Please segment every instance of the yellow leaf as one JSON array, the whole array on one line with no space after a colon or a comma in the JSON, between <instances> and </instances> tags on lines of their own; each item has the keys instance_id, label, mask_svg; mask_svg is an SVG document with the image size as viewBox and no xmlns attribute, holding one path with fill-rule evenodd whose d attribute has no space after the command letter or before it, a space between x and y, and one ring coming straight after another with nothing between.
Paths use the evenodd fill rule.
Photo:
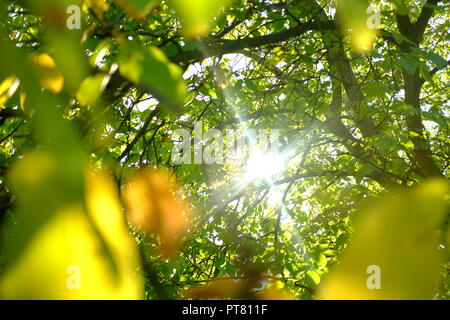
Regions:
<instances>
[{"instance_id":1,"label":"yellow leaf","mask_svg":"<svg viewBox=\"0 0 450 320\"><path fill-rule=\"evenodd\" d=\"M21 109L24 110L26 109L26 93L22 91L22 93L21 91L19 97L20 105Z\"/></svg>"},{"instance_id":2,"label":"yellow leaf","mask_svg":"<svg viewBox=\"0 0 450 320\"><path fill-rule=\"evenodd\" d=\"M91 227L85 217L82 204L62 208L57 212L54 219L52 219L38 230L14 266L4 276L0 289L1 298L13 299L105 299L122 297L115 295L120 292L112 279L113 275L108 265L98 252L101 247L96 240Z\"/></svg>"},{"instance_id":3,"label":"yellow leaf","mask_svg":"<svg viewBox=\"0 0 450 320\"><path fill-rule=\"evenodd\" d=\"M0 106L3 105L12 97L20 83L18 79L16 77L12 76L7 78L0 84Z\"/></svg>"},{"instance_id":4,"label":"yellow leaf","mask_svg":"<svg viewBox=\"0 0 450 320\"><path fill-rule=\"evenodd\" d=\"M16 221L13 232L7 234L4 243L6 267L0 283L0 297L4 299L139 299L143 297L143 288L141 276L137 272L139 265L139 257L136 244L130 236L118 199L111 182L102 174L91 171L86 176L85 196L73 194L74 190L60 190L62 178L66 178L59 169L59 164L50 153L39 151L27 155L13 167L10 176L10 181L17 197Z\"/></svg>"},{"instance_id":5,"label":"yellow leaf","mask_svg":"<svg viewBox=\"0 0 450 320\"><path fill-rule=\"evenodd\" d=\"M33 64L38 68L38 72L40 76L40 82L42 86L50 91L55 94L59 93L63 88L64 83L64 79L61 73L57 70L56 65L53 59L50 55L46 54L36 54L32 53L34 54L30 54L30 58Z\"/></svg>"},{"instance_id":6,"label":"yellow leaf","mask_svg":"<svg viewBox=\"0 0 450 320\"><path fill-rule=\"evenodd\" d=\"M447 208L445 198L448 192L448 185L446 181L437 180L425 183L417 189L399 192L392 197L381 200L375 205L363 212L356 226L356 233L352 242L343 256L341 261L331 272L319 288L318 295L319 299L431 299L437 282L441 257L439 250L437 231L442 223Z\"/></svg>"},{"instance_id":7,"label":"yellow leaf","mask_svg":"<svg viewBox=\"0 0 450 320\"><path fill-rule=\"evenodd\" d=\"M103 21L104 20L103 15L105 12L109 10L109 4L107 1L103 0L85 0L85 4L94 11L94 12L101 21Z\"/></svg>"},{"instance_id":8,"label":"yellow leaf","mask_svg":"<svg viewBox=\"0 0 450 320\"><path fill-rule=\"evenodd\" d=\"M176 186L168 172L163 170L142 169L138 172L129 182L125 188L123 195L128 208L127 212L129 221L135 226L146 233L158 235L161 239L162 253L167 256L173 255L178 247L181 238L187 231L191 214L189 209L185 202L180 199L176 193Z\"/></svg>"},{"instance_id":9,"label":"yellow leaf","mask_svg":"<svg viewBox=\"0 0 450 320\"><path fill-rule=\"evenodd\" d=\"M97 172L91 171L87 173L86 182L86 206L89 214L112 253L112 258L116 261L119 273L119 282L117 294L117 299L121 296L125 299L141 299L143 293L142 280L140 275L136 270L140 263L138 249L135 241L130 236L129 232L113 182L105 174Z\"/></svg>"}]
</instances>

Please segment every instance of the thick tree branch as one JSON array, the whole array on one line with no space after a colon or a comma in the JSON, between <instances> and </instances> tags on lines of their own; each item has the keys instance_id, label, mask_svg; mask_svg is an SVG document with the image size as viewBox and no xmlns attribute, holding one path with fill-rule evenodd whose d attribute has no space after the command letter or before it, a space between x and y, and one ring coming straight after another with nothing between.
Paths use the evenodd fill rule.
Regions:
<instances>
[{"instance_id":1,"label":"thick tree branch","mask_svg":"<svg viewBox=\"0 0 450 320\"><path fill-rule=\"evenodd\" d=\"M434 12L434 8L437 4L439 0L427 0L423 7L420 15L416 22L414 23L414 27L419 37L418 42L421 42L423 38L423 35L430 19L432 16Z\"/></svg>"},{"instance_id":2,"label":"thick tree branch","mask_svg":"<svg viewBox=\"0 0 450 320\"><path fill-rule=\"evenodd\" d=\"M406 114L406 122L410 139L414 145L413 154L416 162L422 172L422 176L426 177L442 176L440 169L436 164L432 156L429 143L424 136L424 127L422 121L420 101L420 94L423 81L417 69L413 74L403 69L402 74L404 83L405 95L405 102L414 108L414 112ZM397 15L398 26L400 33L414 44L403 42L399 49L405 54L410 54L412 47L418 47L423 38L424 32L431 17L434 12L434 7L439 0L427 0L418 19L415 23L411 23L409 17L404 15Z\"/></svg>"},{"instance_id":3,"label":"thick tree branch","mask_svg":"<svg viewBox=\"0 0 450 320\"><path fill-rule=\"evenodd\" d=\"M299 36L313 29L313 22L306 22L293 28L263 36L233 40L223 40L220 42L214 42L206 43L203 50L190 50L170 57L170 60L181 65L189 64L200 61L212 56L220 56L229 53L235 52L240 50L260 47L268 44L279 43Z\"/></svg>"}]
</instances>

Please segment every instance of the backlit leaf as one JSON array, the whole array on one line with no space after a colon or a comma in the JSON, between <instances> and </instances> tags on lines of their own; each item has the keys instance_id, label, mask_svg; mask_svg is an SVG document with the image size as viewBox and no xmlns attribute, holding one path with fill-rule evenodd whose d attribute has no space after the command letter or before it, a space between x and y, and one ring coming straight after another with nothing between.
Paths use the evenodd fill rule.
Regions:
<instances>
[{"instance_id":1,"label":"backlit leaf","mask_svg":"<svg viewBox=\"0 0 450 320\"><path fill-rule=\"evenodd\" d=\"M128 208L128 220L135 226L141 229L145 233L158 235L161 240L161 249L163 254L167 256L173 255L179 246L181 238L187 231L191 216L189 208L186 204L176 193L176 186L173 179L167 171L159 170L143 169L131 178L124 191L123 195Z\"/></svg>"},{"instance_id":2,"label":"backlit leaf","mask_svg":"<svg viewBox=\"0 0 450 320\"><path fill-rule=\"evenodd\" d=\"M308 285L308 286L313 287L320 283L320 277L315 271L311 270L310 270L306 272L305 280Z\"/></svg>"},{"instance_id":3,"label":"backlit leaf","mask_svg":"<svg viewBox=\"0 0 450 320\"><path fill-rule=\"evenodd\" d=\"M189 1L179 0L170 0L169 4L174 7L183 20L183 31L186 36L191 37L200 37L206 35L212 26L213 18L218 16L222 8L225 8L231 4L234 0L193 0Z\"/></svg>"},{"instance_id":4,"label":"backlit leaf","mask_svg":"<svg viewBox=\"0 0 450 320\"><path fill-rule=\"evenodd\" d=\"M145 48L135 48L131 45L123 44L120 57L119 68L122 75L128 79L142 86L149 91L165 106L169 108L173 111L178 111L184 105L184 101L186 94L186 90L181 69L176 65L170 62L161 50L155 47Z\"/></svg>"},{"instance_id":5,"label":"backlit leaf","mask_svg":"<svg viewBox=\"0 0 450 320\"><path fill-rule=\"evenodd\" d=\"M371 18L368 13L369 4L367 0L338 0L337 7L339 18L339 22L344 33L349 33L351 45L354 51L361 54L365 54L371 51L374 42L377 36L379 26L372 26L369 19Z\"/></svg>"},{"instance_id":6,"label":"backlit leaf","mask_svg":"<svg viewBox=\"0 0 450 320\"><path fill-rule=\"evenodd\" d=\"M440 261L437 231L444 218L446 207L445 195L449 192L447 182L437 180L426 183L417 189L399 192L394 198L387 198L365 211L356 227L356 234L350 246L341 261L324 281L319 290L318 297L322 299L431 299L437 283ZM377 268L380 272L380 288L378 289L369 286L371 271Z\"/></svg>"},{"instance_id":7,"label":"backlit leaf","mask_svg":"<svg viewBox=\"0 0 450 320\"><path fill-rule=\"evenodd\" d=\"M20 82L19 81L16 77L12 76L7 78L2 82L0 84L0 106L6 103L16 91L18 86Z\"/></svg>"},{"instance_id":8,"label":"backlit leaf","mask_svg":"<svg viewBox=\"0 0 450 320\"><path fill-rule=\"evenodd\" d=\"M142 281L137 271L139 261L136 244L130 237L117 197L109 180L103 175L92 171L87 174L85 196L79 195L62 182L69 179L59 170L60 165L50 153L36 152L28 155L13 168L10 177L11 183L19 199L14 230L5 237L5 254L8 262L0 283L0 297L7 299L142 299Z\"/></svg>"},{"instance_id":9,"label":"backlit leaf","mask_svg":"<svg viewBox=\"0 0 450 320\"><path fill-rule=\"evenodd\" d=\"M32 62L38 69L40 77L40 82L43 87L47 89L56 94L60 92L63 88L64 83L64 79L61 73L59 72L53 59L50 55L46 54L33 54L29 55Z\"/></svg>"},{"instance_id":10,"label":"backlit leaf","mask_svg":"<svg viewBox=\"0 0 450 320\"><path fill-rule=\"evenodd\" d=\"M86 78L82 83L77 93L77 99L82 106L94 104L98 99L105 88L109 80L109 75L103 74L102 73Z\"/></svg>"},{"instance_id":11,"label":"backlit leaf","mask_svg":"<svg viewBox=\"0 0 450 320\"><path fill-rule=\"evenodd\" d=\"M144 18L149 14L152 9L156 7L159 3L159 1L155 0L113 0L121 7L132 17L139 20Z\"/></svg>"}]
</instances>

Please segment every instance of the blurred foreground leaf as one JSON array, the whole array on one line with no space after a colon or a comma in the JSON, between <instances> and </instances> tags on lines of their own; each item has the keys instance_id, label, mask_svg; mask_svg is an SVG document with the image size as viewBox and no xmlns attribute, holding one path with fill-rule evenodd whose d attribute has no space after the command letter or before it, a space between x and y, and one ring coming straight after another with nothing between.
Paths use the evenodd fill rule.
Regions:
<instances>
[{"instance_id":1,"label":"blurred foreground leaf","mask_svg":"<svg viewBox=\"0 0 450 320\"><path fill-rule=\"evenodd\" d=\"M33 64L38 68L38 72L40 76L40 82L43 87L47 89L56 94L60 92L63 88L64 83L64 79L62 75L56 67L55 61L53 59L50 55L43 53L45 54L31 54L30 58Z\"/></svg>"},{"instance_id":2,"label":"blurred foreground leaf","mask_svg":"<svg viewBox=\"0 0 450 320\"><path fill-rule=\"evenodd\" d=\"M254 298L258 300L297 300L298 298L289 290L285 288L279 288L274 284L269 284L267 288L261 291L260 293L256 294Z\"/></svg>"},{"instance_id":3,"label":"blurred foreground leaf","mask_svg":"<svg viewBox=\"0 0 450 320\"><path fill-rule=\"evenodd\" d=\"M95 103L99 98L101 94L106 87L110 77L106 74L100 73L93 76L86 78L82 83L77 93L77 99L82 106L91 105Z\"/></svg>"},{"instance_id":4,"label":"blurred foreground leaf","mask_svg":"<svg viewBox=\"0 0 450 320\"><path fill-rule=\"evenodd\" d=\"M447 209L447 204L445 200L448 190L448 185L446 181L436 180L424 184L417 189L399 192L392 198L387 198L365 211L356 227L356 232L353 241L341 261L319 287L318 298L323 299L431 299L437 283L441 258L438 248L438 235L437 230L442 223ZM373 287L374 275L376 278L379 270L379 289Z\"/></svg>"},{"instance_id":5,"label":"blurred foreground leaf","mask_svg":"<svg viewBox=\"0 0 450 320\"><path fill-rule=\"evenodd\" d=\"M42 22L45 27L46 33L46 42L43 48L44 51L51 53L51 57L54 62L50 62L48 58L44 56L44 69L43 80L47 82L49 89L54 93L59 93L64 85L64 89L69 92L75 92L79 87L82 80L88 75L87 62L83 51L80 45L82 34L81 25L79 29L67 30L67 23L69 16L66 10L72 6L82 7L82 0L61 0L57 1L51 0L41 0L39 1L26 1L26 6L33 12L42 17ZM53 64L56 64L58 73L54 72ZM48 66L50 70L44 70ZM60 82L63 77L64 83Z\"/></svg>"},{"instance_id":6,"label":"blurred foreground leaf","mask_svg":"<svg viewBox=\"0 0 450 320\"><path fill-rule=\"evenodd\" d=\"M206 35L212 27L213 18L218 16L220 9L229 6L234 0L193 0L189 1L181 0L170 0L168 3L174 7L183 20L183 33L188 37L200 37Z\"/></svg>"},{"instance_id":7,"label":"blurred foreground leaf","mask_svg":"<svg viewBox=\"0 0 450 320\"><path fill-rule=\"evenodd\" d=\"M19 81L16 77L12 76L7 78L0 83L0 106L6 103L12 96L15 93L20 82Z\"/></svg>"},{"instance_id":8,"label":"blurred foreground leaf","mask_svg":"<svg viewBox=\"0 0 450 320\"><path fill-rule=\"evenodd\" d=\"M5 249L8 264L0 284L0 296L5 299L140 299L143 291L140 277L137 270L139 265L137 247L129 235L120 206L110 181L102 174L91 172L86 176L85 201L66 185L69 176L62 177L58 162L51 154L41 151L29 154L12 169L10 181L19 199L16 222L12 231L5 237Z\"/></svg>"},{"instance_id":9,"label":"blurred foreground leaf","mask_svg":"<svg viewBox=\"0 0 450 320\"><path fill-rule=\"evenodd\" d=\"M369 6L369 2L366 0L338 0L337 7L340 25L344 33L349 33L351 45L354 51L360 54L365 54L371 51L374 42L378 33L379 26L374 25L373 21L371 21L372 17L367 14Z\"/></svg>"},{"instance_id":10,"label":"blurred foreground leaf","mask_svg":"<svg viewBox=\"0 0 450 320\"><path fill-rule=\"evenodd\" d=\"M166 256L172 256L178 248L181 238L187 231L191 216L189 208L185 202L176 194L176 186L168 172L160 170L145 169L138 172L135 176L131 178L124 191L124 199L128 208L128 217L130 222L143 231L148 234L156 234L161 238L162 253Z\"/></svg>"}]
</instances>

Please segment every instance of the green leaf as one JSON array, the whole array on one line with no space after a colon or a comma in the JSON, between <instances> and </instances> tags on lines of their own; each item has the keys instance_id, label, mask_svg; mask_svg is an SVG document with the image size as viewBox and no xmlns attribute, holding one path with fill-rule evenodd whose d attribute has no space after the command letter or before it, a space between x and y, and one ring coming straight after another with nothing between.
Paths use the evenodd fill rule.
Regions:
<instances>
[{"instance_id":1,"label":"green leaf","mask_svg":"<svg viewBox=\"0 0 450 320\"><path fill-rule=\"evenodd\" d=\"M319 274L316 272L312 270L308 270L310 271L307 271L305 277L305 281L307 285L313 288L319 284L321 280Z\"/></svg>"},{"instance_id":2,"label":"green leaf","mask_svg":"<svg viewBox=\"0 0 450 320\"><path fill-rule=\"evenodd\" d=\"M135 47L128 44L122 44L119 61L119 69L121 74L127 79L132 81L151 93L162 103L162 105L168 108L173 112L177 112L183 107L186 94L186 90L181 68L169 61L162 51L155 47L145 48Z\"/></svg>"},{"instance_id":3,"label":"green leaf","mask_svg":"<svg viewBox=\"0 0 450 320\"><path fill-rule=\"evenodd\" d=\"M218 268L222 266L225 262L225 255L223 254L221 254L215 262L215 266Z\"/></svg>"},{"instance_id":4,"label":"green leaf","mask_svg":"<svg viewBox=\"0 0 450 320\"><path fill-rule=\"evenodd\" d=\"M406 72L413 75L417 68L417 60L416 60L409 54L400 58L399 61L401 65Z\"/></svg>"},{"instance_id":5,"label":"green leaf","mask_svg":"<svg viewBox=\"0 0 450 320\"><path fill-rule=\"evenodd\" d=\"M258 91L258 87L253 81L249 79L245 79L244 82L246 86L247 87L251 90L254 91Z\"/></svg>"},{"instance_id":6,"label":"green leaf","mask_svg":"<svg viewBox=\"0 0 450 320\"><path fill-rule=\"evenodd\" d=\"M448 63L447 62L444 58L437 54L432 52L427 52L426 55L427 58L435 64L437 68L441 68L445 67Z\"/></svg>"},{"instance_id":7,"label":"green leaf","mask_svg":"<svg viewBox=\"0 0 450 320\"><path fill-rule=\"evenodd\" d=\"M327 262L327 258L326 257L323 253L319 253L317 260L317 264L319 267L322 266L326 265Z\"/></svg>"},{"instance_id":8,"label":"green leaf","mask_svg":"<svg viewBox=\"0 0 450 320\"><path fill-rule=\"evenodd\" d=\"M213 18L218 16L221 9L230 5L234 0L188 0L190 1L182 0L169 0L169 5L173 6L181 17L183 21L183 32L186 37L200 37L206 35L212 27L212 22Z\"/></svg>"}]
</instances>

